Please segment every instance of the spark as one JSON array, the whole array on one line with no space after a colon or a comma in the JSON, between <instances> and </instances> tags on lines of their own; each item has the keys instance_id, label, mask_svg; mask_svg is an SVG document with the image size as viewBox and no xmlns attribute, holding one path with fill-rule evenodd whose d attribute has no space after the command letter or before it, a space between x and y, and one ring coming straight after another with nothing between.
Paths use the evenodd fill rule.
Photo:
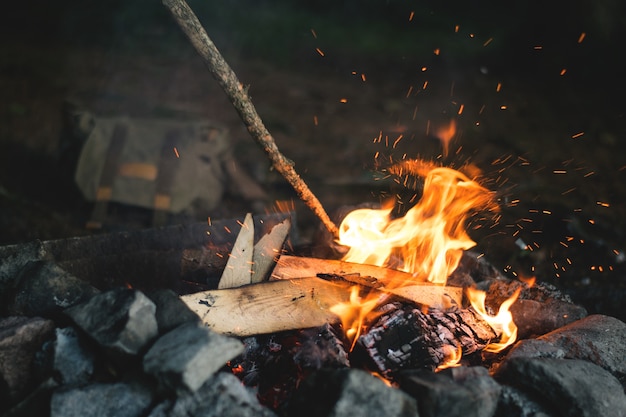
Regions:
<instances>
[{"instance_id":1,"label":"spark","mask_svg":"<svg viewBox=\"0 0 626 417\"><path fill-rule=\"evenodd\" d=\"M578 188L574 187L572 188L571 188L567 190L562 193L561 194L561 195L565 195L570 193L576 190Z\"/></svg>"},{"instance_id":2,"label":"spark","mask_svg":"<svg viewBox=\"0 0 626 417\"><path fill-rule=\"evenodd\" d=\"M180 156L178 151L176 147L173 147L174 155L175 153L176 158L179 158Z\"/></svg>"},{"instance_id":3,"label":"spark","mask_svg":"<svg viewBox=\"0 0 626 417\"><path fill-rule=\"evenodd\" d=\"M610 207L610 204L605 202L597 201L596 204L599 205L603 207L608 207L606 208Z\"/></svg>"},{"instance_id":4,"label":"spark","mask_svg":"<svg viewBox=\"0 0 626 417\"><path fill-rule=\"evenodd\" d=\"M543 48L543 46L539 45L537 45L532 48L535 50L542 50Z\"/></svg>"},{"instance_id":5,"label":"spark","mask_svg":"<svg viewBox=\"0 0 626 417\"><path fill-rule=\"evenodd\" d=\"M505 105L501 105L500 108L502 110L506 110L507 108L507 106Z\"/></svg>"},{"instance_id":6,"label":"spark","mask_svg":"<svg viewBox=\"0 0 626 417\"><path fill-rule=\"evenodd\" d=\"M459 108L458 113L460 116L463 112L464 108L464 104L461 104Z\"/></svg>"},{"instance_id":7,"label":"spark","mask_svg":"<svg viewBox=\"0 0 626 417\"><path fill-rule=\"evenodd\" d=\"M578 44L582 43L586 36L586 33L584 32L582 32L579 37L577 41Z\"/></svg>"},{"instance_id":8,"label":"spark","mask_svg":"<svg viewBox=\"0 0 626 417\"><path fill-rule=\"evenodd\" d=\"M312 36L316 39L317 39L317 35L315 30L312 28L310 29Z\"/></svg>"},{"instance_id":9,"label":"spark","mask_svg":"<svg viewBox=\"0 0 626 417\"><path fill-rule=\"evenodd\" d=\"M319 48L316 48L316 52L321 56L324 57L325 55L323 51Z\"/></svg>"},{"instance_id":10,"label":"spark","mask_svg":"<svg viewBox=\"0 0 626 417\"><path fill-rule=\"evenodd\" d=\"M317 115L314 115L313 117L313 121L315 126L318 126L318 119Z\"/></svg>"},{"instance_id":11,"label":"spark","mask_svg":"<svg viewBox=\"0 0 626 417\"><path fill-rule=\"evenodd\" d=\"M562 76L566 74L567 70L568 69L563 68L562 70L561 68L560 75L561 76Z\"/></svg>"},{"instance_id":12,"label":"spark","mask_svg":"<svg viewBox=\"0 0 626 417\"><path fill-rule=\"evenodd\" d=\"M412 21L415 13L414 11L411 11L409 17L408 21Z\"/></svg>"},{"instance_id":13,"label":"spark","mask_svg":"<svg viewBox=\"0 0 626 417\"><path fill-rule=\"evenodd\" d=\"M572 139L575 139L584 135L584 132L580 132L578 133L577 133L571 136Z\"/></svg>"},{"instance_id":14,"label":"spark","mask_svg":"<svg viewBox=\"0 0 626 417\"><path fill-rule=\"evenodd\" d=\"M438 56L440 55L440 48L435 48L437 49L434 49L433 53Z\"/></svg>"},{"instance_id":15,"label":"spark","mask_svg":"<svg viewBox=\"0 0 626 417\"><path fill-rule=\"evenodd\" d=\"M455 24L454 32L457 33L459 32L460 25L459 27L458 23L456 26Z\"/></svg>"},{"instance_id":16,"label":"spark","mask_svg":"<svg viewBox=\"0 0 626 417\"><path fill-rule=\"evenodd\" d=\"M408 90L406 96L406 98L409 98L412 91L413 90L413 86L411 85Z\"/></svg>"},{"instance_id":17,"label":"spark","mask_svg":"<svg viewBox=\"0 0 626 417\"><path fill-rule=\"evenodd\" d=\"M565 174L568 172L565 170L553 170L553 174Z\"/></svg>"},{"instance_id":18,"label":"spark","mask_svg":"<svg viewBox=\"0 0 626 417\"><path fill-rule=\"evenodd\" d=\"M347 98L341 98L340 101L342 103L347 103L348 99L347 101Z\"/></svg>"},{"instance_id":19,"label":"spark","mask_svg":"<svg viewBox=\"0 0 626 417\"><path fill-rule=\"evenodd\" d=\"M499 82L498 81L496 88L496 92L500 92L501 90L502 84Z\"/></svg>"},{"instance_id":20,"label":"spark","mask_svg":"<svg viewBox=\"0 0 626 417\"><path fill-rule=\"evenodd\" d=\"M361 80L364 82L366 82L366 75L363 73L361 73Z\"/></svg>"},{"instance_id":21,"label":"spark","mask_svg":"<svg viewBox=\"0 0 626 417\"><path fill-rule=\"evenodd\" d=\"M483 47L485 47L490 44L493 40L493 38L488 38L490 39L486 39L488 40L484 42L486 43L483 43Z\"/></svg>"},{"instance_id":22,"label":"spark","mask_svg":"<svg viewBox=\"0 0 626 417\"><path fill-rule=\"evenodd\" d=\"M421 72L426 72L428 68L426 66L422 66L424 67L421 67Z\"/></svg>"},{"instance_id":23,"label":"spark","mask_svg":"<svg viewBox=\"0 0 626 417\"><path fill-rule=\"evenodd\" d=\"M395 148L396 146L400 141L403 137L403 136L404 135L400 134L397 139L393 142L392 148L396 149Z\"/></svg>"},{"instance_id":24,"label":"spark","mask_svg":"<svg viewBox=\"0 0 626 417\"><path fill-rule=\"evenodd\" d=\"M426 89L428 85L428 81L426 81L428 80L424 81L422 88L422 90L425 90Z\"/></svg>"}]
</instances>

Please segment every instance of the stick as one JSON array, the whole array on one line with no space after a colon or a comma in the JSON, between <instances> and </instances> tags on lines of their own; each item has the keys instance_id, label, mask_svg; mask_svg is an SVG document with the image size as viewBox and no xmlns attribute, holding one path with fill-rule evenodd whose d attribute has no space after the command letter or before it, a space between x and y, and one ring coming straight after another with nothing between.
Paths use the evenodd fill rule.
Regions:
<instances>
[{"instance_id":1,"label":"stick","mask_svg":"<svg viewBox=\"0 0 626 417\"><path fill-rule=\"evenodd\" d=\"M279 150L273 138L264 125L249 97L247 91L239 81L236 75L222 56L204 29L194 13L184 0L163 0L163 4L169 9L174 18L202 58L211 73L225 92L234 106L252 136L267 154L273 166L292 186L300 198L317 216L332 235L338 236L338 228L331 220L319 201L294 169L294 163L285 157Z\"/></svg>"}]
</instances>

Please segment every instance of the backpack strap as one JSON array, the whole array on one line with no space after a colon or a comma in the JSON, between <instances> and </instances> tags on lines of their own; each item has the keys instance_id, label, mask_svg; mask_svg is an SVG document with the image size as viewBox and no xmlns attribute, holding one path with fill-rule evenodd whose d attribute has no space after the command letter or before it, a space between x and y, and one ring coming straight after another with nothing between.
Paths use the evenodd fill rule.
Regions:
<instances>
[{"instance_id":1,"label":"backpack strap","mask_svg":"<svg viewBox=\"0 0 626 417\"><path fill-rule=\"evenodd\" d=\"M128 128L124 123L119 123L115 125L111 140L109 144L103 169L101 173L99 185L96 192L96 197L90 220L86 223L86 228L92 230L101 229L106 218L109 201L111 200L114 181L117 175L120 156L127 138Z\"/></svg>"}]
</instances>

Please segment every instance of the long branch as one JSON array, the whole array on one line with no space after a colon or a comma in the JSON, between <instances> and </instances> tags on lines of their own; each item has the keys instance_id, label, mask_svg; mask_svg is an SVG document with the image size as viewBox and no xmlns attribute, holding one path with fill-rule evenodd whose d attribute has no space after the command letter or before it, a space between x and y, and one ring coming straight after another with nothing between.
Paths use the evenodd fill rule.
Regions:
<instances>
[{"instance_id":1,"label":"long branch","mask_svg":"<svg viewBox=\"0 0 626 417\"><path fill-rule=\"evenodd\" d=\"M330 233L337 237L338 230L317 198L294 169L294 163L284 156L279 150L273 138L264 125L248 95L246 90L239 81L236 75L225 60L204 29L195 14L184 0L163 0L163 4L169 9L174 18L202 58L211 73L225 92L236 109L251 135L267 154L273 166L292 186L300 198L319 218Z\"/></svg>"}]
</instances>

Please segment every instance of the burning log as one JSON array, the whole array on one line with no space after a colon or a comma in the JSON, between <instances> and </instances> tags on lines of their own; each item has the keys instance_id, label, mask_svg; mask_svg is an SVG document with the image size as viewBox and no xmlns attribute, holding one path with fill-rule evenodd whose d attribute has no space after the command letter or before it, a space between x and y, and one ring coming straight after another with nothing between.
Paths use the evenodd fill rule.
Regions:
<instances>
[{"instance_id":1,"label":"burning log","mask_svg":"<svg viewBox=\"0 0 626 417\"><path fill-rule=\"evenodd\" d=\"M462 305L463 293L463 288L429 284L425 282L415 282L415 278L412 274L388 268L342 261L282 255L278 261L270 278L283 280L306 276L335 275L353 283L385 291L422 305L441 308L451 305Z\"/></svg>"},{"instance_id":2,"label":"burning log","mask_svg":"<svg viewBox=\"0 0 626 417\"><path fill-rule=\"evenodd\" d=\"M387 377L392 377L395 372L404 369L416 369L425 368L433 370L456 356L467 355L482 351L491 341L499 337L496 331L471 308L443 310L433 309L425 312L414 306L401 303L391 303L383 307L384 312L363 336L359 338L357 345L365 351L380 373Z\"/></svg>"}]
</instances>

